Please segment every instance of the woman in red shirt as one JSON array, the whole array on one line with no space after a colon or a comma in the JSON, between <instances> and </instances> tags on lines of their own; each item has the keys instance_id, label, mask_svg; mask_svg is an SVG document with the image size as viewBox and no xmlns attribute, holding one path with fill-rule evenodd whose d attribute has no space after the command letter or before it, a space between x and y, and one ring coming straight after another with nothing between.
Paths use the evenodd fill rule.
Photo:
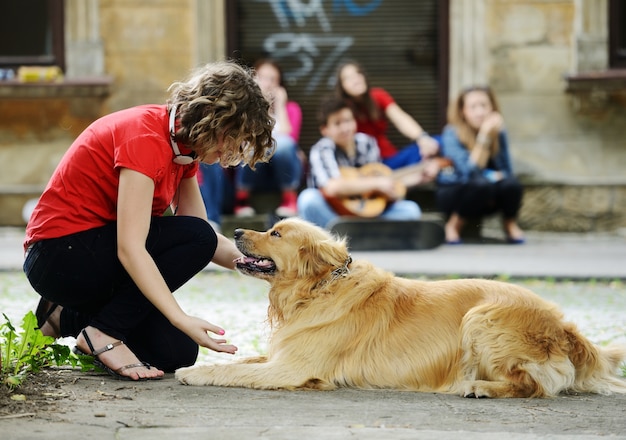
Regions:
<instances>
[{"instance_id":1,"label":"woman in red shirt","mask_svg":"<svg viewBox=\"0 0 626 440\"><path fill-rule=\"evenodd\" d=\"M161 378L162 374L195 363L199 345L221 352L233 353L238 349L221 338L225 330L200 318L190 316L182 310L172 293L211 262L234 270L234 260L242 255L230 240L214 231L208 223L196 176L199 161L230 166L245 162L251 165L268 158L274 147L272 136L273 120L269 115L269 105L249 71L233 62L219 62L199 68L184 81L172 84L168 105L147 105L126 109L103 117L93 123L75 140L58 165L32 214L26 229L24 270L32 286L42 297L36 314L43 334L56 337L75 336L77 350L94 356L96 363L117 378L136 380ZM213 339L207 332L221 335ZM172 215L164 215L170 207Z\"/></svg>"},{"instance_id":2,"label":"woman in red shirt","mask_svg":"<svg viewBox=\"0 0 626 440\"><path fill-rule=\"evenodd\" d=\"M398 105L390 94L383 89L370 87L363 69L359 64L352 60L343 64L338 68L336 78L336 94L346 100L352 109L357 121L357 131L368 134L376 138L384 164L393 169L397 169L418 163L424 159L429 159L439 154L439 143L427 133L414 118L407 113ZM398 150L387 137L389 122L393 124L399 132L413 142ZM439 165L437 161L429 161L424 169L421 183L433 181L439 171Z\"/></svg>"}]
</instances>

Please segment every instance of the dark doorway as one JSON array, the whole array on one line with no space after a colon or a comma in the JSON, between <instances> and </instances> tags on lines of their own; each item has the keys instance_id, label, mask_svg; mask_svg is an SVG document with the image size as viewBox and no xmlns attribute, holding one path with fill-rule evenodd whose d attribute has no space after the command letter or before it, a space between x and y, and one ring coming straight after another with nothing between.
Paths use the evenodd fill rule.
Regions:
<instances>
[{"instance_id":1,"label":"dark doorway","mask_svg":"<svg viewBox=\"0 0 626 440\"><path fill-rule=\"evenodd\" d=\"M260 57L271 57L279 61L283 69L289 97L301 105L303 112L301 146L306 152L320 136L316 120L316 113L321 97L332 90L335 71L338 64L347 59L354 59L364 66L372 86L384 88L393 96L400 106L410 114L431 134L439 133L445 123L448 83L448 1L426 0L369 1L339 0L319 2L255 1L238 0L227 2L228 37L227 55L251 66ZM390 138L400 148L409 141L392 131Z\"/></svg>"}]
</instances>

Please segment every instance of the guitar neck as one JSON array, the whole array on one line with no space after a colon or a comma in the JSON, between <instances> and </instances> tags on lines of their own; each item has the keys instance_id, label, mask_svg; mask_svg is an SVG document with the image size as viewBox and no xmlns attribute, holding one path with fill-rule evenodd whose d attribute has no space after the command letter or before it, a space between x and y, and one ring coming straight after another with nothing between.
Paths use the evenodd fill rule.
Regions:
<instances>
[{"instance_id":1,"label":"guitar neck","mask_svg":"<svg viewBox=\"0 0 626 440\"><path fill-rule=\"evenodd\" d=\"M416 164L407 166L393 170L391 176L397 181L402 183L405 187L409 188L421 184L423 181L421 177L423 169L432 161L436 161L440 169L453 165L450 159L443 157L436 157L431 159L425 159Z\"/></svg>"},{"instance_id":2,"label":"guitar neck","mask_svg":"<svg viewBox=\"0 0 626 440\"><path fill-rule=\"evenodd\" d=\"M391 176L396 180L402 181L405 178L415 174L421 172L425 166L424 161L416 164L407 166L393 170Z\"/></svg>"}]
</instances>

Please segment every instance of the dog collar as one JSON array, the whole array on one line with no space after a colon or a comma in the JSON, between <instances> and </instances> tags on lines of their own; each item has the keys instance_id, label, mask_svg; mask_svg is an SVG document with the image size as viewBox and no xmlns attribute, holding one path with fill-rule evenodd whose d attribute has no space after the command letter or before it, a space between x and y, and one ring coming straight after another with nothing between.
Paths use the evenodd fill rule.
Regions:
<instances>
[{"instance_id":1,"label":"dog collar","mask_svg":"<svg viewBox=\"0 0 626 440\"><path fill-rule=\"evenodd\" d=\"M352 262L352 258L350 254L344 264L344 265L336 269L331 272L331 277L330 282L334 281L337 279L341 277L345 277L350 271L348 267L348 265Z\"/></svg>"}]
</instances>

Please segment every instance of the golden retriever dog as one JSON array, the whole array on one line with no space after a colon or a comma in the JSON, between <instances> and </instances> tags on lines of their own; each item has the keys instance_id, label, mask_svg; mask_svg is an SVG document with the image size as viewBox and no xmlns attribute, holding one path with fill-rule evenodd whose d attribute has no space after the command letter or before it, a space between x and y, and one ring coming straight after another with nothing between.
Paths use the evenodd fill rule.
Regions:
<instances>
[{"instance_id":1,"label":"golden retriever dog","mask_svg":"<svg viewBox=\"0 0 626 440\"><path fill-rule=\"evenodd\" d=\"M249 358L229 364L197 365L177 370L175 376L182 384L245 387L263 389L306 389L329 390L344 387L371 389L391 389L459 394L468 397L549 397L564 392L601 393L626 393L626 382L616 373L626 354L626 347L598 347L580 334L573 323L565 322L558 308L527 289L503 282L474 279L423 281L398 277L365 261L352 261L345 240L300 219L290 218L279 222L266 232L239 229L235 231L235 243L246 256L236 261L239 272L268 281L270 285L268 319L272 329L267 356Z\"/></svg>"}]
</instances>

